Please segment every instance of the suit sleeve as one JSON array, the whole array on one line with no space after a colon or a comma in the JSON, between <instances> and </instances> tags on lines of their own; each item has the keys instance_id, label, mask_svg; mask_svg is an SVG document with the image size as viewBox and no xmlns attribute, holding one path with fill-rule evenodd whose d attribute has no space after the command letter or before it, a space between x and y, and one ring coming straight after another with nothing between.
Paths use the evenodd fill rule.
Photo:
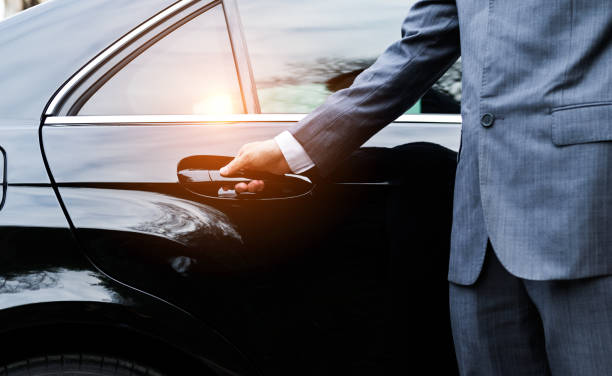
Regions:
<instances>
[{"instance_id":1,"label":"suit sleeve","mask_svg":"<svg viewBox=\"0 0 612 376\"><path fill-rule=\"evenodd\" d=\"M361 73L350 87L339 91L330 96L325 103L316 109L294 127L290 131L316 165L321 176L328 176L340 162L386 125L393 121L411 107L454 62L460 56L459 28L456 4L454 0L419 0L412 8L402 26L402 38L387 48L371 67Z\"/></svg>"}]
</instances>

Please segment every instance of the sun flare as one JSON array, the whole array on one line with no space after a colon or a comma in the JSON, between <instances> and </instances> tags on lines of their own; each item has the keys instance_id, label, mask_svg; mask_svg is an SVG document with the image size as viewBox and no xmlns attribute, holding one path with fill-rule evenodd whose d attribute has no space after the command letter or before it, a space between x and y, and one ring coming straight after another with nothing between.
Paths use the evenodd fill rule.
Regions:
<instances>
[{"instance_id":1,"label":"sun flare","mask_svg":"<svg viewBox=\"0 0 612 376\"><path fill-rule=\"evenodd\" d=\"M212 115L231 114L233 111L233 105L232 100L229 94L219 94L207 97L198 102L193 105L193 113L203 115Z\"/></svg>"}]
</instances>

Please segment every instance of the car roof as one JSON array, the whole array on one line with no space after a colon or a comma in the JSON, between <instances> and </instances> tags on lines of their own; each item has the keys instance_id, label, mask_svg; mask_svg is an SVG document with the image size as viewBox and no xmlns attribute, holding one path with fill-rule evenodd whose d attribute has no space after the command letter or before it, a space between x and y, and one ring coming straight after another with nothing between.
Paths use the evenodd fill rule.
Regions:
<instances>
[{"instance_id":1,"label":"car roof","mask_svg":"<svg viewBox=\"0 0 612 376\"><path fill-rule=\"evenodd\" d=\"M0 102L0 125L6 122L1 119L39 120L48 101L59 87L73 74L101 51L139 24L176 2L176 0L53 0L37 6L0 22Z\"/></svg>"}]
</instances>

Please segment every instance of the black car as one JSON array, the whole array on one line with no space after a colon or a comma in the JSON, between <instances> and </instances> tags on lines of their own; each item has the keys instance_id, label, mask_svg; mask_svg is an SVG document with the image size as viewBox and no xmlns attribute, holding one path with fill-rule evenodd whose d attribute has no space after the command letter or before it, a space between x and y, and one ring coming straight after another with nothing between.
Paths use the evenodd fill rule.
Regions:
<instances>
[{"instance_id":1,"label":"black car","mask_svg":"<svg viewBox=\"0 0 612 376\"><path fill-rule=\"evenodd\" d=\"M305 175L266 176L268 189L258 194L237 194L230 188L236 180L260 177L222 178L217 171L244 143L269 138L293 125L332 92L348 85L386 45L366 39L380 28L395 30L408 8L403 0L370 1L182 0L53 0L0 22L0 138L2 191L0 214L0 375L207 375L341 375L408 374L426 366L429 374L456 372L447 307L447 271L453 185L460 131L460 114L424 114L432 102L437 112L455 112L458 100L440 84L416 106L371 139L324 180ZM335 29L328 24L350 25L361 15L374 22L355 23L355 30ZM341 46L352 43L356 46L344 55Z\"/></svg>"}]
</instances>

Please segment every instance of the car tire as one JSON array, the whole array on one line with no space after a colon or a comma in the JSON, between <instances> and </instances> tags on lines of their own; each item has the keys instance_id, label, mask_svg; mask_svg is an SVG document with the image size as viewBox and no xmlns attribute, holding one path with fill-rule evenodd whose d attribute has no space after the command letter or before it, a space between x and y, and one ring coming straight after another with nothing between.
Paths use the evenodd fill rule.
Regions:
<instances>
[{"instance_id":1,"label":"car tire","mask_svg":"<svg viewBox=\"0 0 612 376\"><path fill-rule=\"evenodd\" d=\"M0 366L0 376L47 376L64 375L68 374L72 376L119 376L123 375L140 376L164 376L163 374L151 368L133 361L93 354L59 354L32 358L12 363L3 367Z\"/></svg>"}]
</instances>

